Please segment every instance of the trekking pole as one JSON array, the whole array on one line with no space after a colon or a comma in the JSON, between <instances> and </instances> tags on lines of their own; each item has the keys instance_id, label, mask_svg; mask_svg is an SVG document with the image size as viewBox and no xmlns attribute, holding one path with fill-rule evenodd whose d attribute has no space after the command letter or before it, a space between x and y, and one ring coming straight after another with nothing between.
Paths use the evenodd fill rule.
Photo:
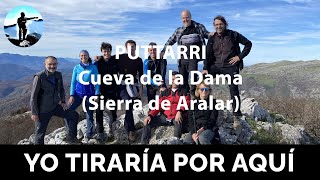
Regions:
<instances>
[{"instance_id":1,"label":"trekking pole","mask_svg":"<svg viewBox=\"0 0 320 180\"><path fill-rule=\"evenodd\" d=\"M197 132L196 123L194 109L193 111L193 119L195 132ZM200 145L199 138L198 138L196 143L199 145ZM192 135L191 134L191 136L192 136Z\"/></svg>"}]
</instances>

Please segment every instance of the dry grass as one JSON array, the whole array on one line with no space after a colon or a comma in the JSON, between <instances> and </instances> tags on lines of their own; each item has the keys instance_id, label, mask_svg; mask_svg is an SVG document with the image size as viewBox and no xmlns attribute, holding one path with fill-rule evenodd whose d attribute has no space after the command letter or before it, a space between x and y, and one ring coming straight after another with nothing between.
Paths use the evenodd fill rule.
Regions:
<instances>
[{"instance_id":1,"label":"dry grass","mask_svg":"<svg viewBox=\"0 0 320 180\"><path fill-rule=\"evenodd\" d=\"M7 119L0 120L0 144L16 144L21 140L27 138L32 134L33 134L35 129L34 124L35 123L31 120L30 113L23 114L25 115L20 114L13 116L5 118ZM60 127L64 127L64 122L62 118L54 117L50 120L47 131L47 134Z\"/></svg>"},{"instance_id":2,"label":"dry grass","mask_svg":"<svg viewBox=\"0 0 320 180\"><path fill-rule=\"evenodd\" d=\"M288 123L295 125L300 125L304 126L307 132L316 137L320 139L320 100L312 98L303 98L281 97L271 97L261 98L257 97L256 100L266 109L273 113L277 113L282 115L286 118Z\"/></svg>"}]
</instances>

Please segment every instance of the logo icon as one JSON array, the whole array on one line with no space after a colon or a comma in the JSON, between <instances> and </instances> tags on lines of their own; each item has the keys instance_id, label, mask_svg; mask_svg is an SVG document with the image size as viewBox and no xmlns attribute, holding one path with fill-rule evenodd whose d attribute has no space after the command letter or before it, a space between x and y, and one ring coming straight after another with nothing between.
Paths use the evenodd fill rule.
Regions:
<instances>
[{"instance_id":1,"label":"logo icon","mask_svg":"<svg viewBox=\"0 0 320 180\"><path fill-rule=\"evenodd\" d=\"M41 15L37 10L30 6L17 6L8 13L4 21L4 31L6 36L11 43L17 46L22 47L29 47L37 43L40 39L44 30L43 20Z\"/></svg>"}]
</instances>

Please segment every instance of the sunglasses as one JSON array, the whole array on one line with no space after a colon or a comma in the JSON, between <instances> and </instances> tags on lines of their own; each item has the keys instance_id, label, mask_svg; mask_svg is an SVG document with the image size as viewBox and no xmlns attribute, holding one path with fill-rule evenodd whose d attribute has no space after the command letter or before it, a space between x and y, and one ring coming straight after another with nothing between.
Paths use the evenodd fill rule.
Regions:
<instances>
[{"instance_id":1,"label":"sunglasses","mask_svg":"<svg viewBox=\"0 0 320 180\"><path fill-rule=\"evenodd\" d=\"M209 87L205 87L207 88L201 88L199 89L203 92L204 91L209 91Z\"/></svg>"}]
</instances>

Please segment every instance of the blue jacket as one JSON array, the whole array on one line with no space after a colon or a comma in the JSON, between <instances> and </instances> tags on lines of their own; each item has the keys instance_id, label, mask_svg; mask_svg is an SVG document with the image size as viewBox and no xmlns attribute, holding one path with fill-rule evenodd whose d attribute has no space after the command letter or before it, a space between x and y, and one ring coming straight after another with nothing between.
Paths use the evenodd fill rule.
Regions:
<instances>
[{"instance_id":1,"label":"blue jacket","mask_svg":"<svg viewBox=\"0 0 320 180\"><path fill-rule=\"evenodd\" d=\"M147 74L147 71L150 70L151 72L151 85L153 85L157 86L154 82L153 77L157 74L161 75L164 82L164 85L161 87L166 87L165 83L166 77L166 69L167 63L166 59L156 60L151 60L149 56L147 60L146 58L143 64L144 75L145 74Z\"/></svg>"},{"instance_id":2,"label":"blue jacket","mask_svg":"<svg viewBox=\"0 0 320 180\"><path fill-rule=\"evenodd\" d=\"M85 66L81 63L80 63L74 67L71 81L70 92L70 96L77 95L83 98L85 96L90 96L99 95L100 93L100 85L98 85L98 84L94 86L91 82L91 75L94 75L94 79L95 81L97 80L98 70L96 66L92 64L88 65L90 66ZM89 71L89 73L84 74L83 76L83 80L84 82L88 82L91 84L87 85L84 85L80 83L79 78L80 73L84 71Z\"/></svg>"}]
</instances>

